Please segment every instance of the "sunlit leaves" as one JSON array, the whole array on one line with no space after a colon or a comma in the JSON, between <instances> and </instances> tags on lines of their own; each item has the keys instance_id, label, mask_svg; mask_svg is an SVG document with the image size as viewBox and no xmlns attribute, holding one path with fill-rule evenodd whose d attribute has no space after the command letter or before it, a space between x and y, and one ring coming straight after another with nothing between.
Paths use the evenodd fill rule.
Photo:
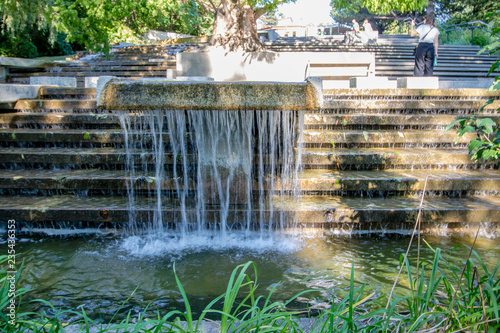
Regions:
<instances>
[{"instance_id":1,"label":"sunlit leaves","mask_svg":"<svg viewBox=\"0 0 500 333\"><path fill-rule=\"evenodd\" d=\"M331 5L333 8L340 9L352 10L356 8L360 8L364 7L373 13L387 14L392 11L405 12L421 10L428 5L428 0L358 0L354 1L346 0L331 0Z\"/></svg>"},{"instance_id":2,"label":"sunlit leaves","mask_svg":"<svg viewBox=\"0 0 500 333\"><path fill-rule=\"evenodd\" d=\"M121 41L140 42L139 37L149 30L169 31L194 35L208 33L214 20L193 0L180 1L176 0L74 0L16 0L3 0L0 6L3 23L2 29L6 29L11 33L21 33L25 27L35 25L51 31L51 35L54 40L58 32L66 33L68 41L79 43L87 48L98 51L105 51L109 49L109 44Z\"/></svg>"}]
</instances>

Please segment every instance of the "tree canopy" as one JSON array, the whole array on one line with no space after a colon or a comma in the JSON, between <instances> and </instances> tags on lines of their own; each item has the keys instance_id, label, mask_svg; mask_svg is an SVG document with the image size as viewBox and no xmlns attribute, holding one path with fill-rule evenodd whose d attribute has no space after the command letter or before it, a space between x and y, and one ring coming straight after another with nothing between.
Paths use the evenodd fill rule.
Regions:
<instances>
[{"instance_id":1,"label":"tree canopy","mask_svg":"<svg viewBox=\"0 0 500 333\"><path fill-rule=\"evenodd\" d=\"M82 45L88 49L98 50L107 49L110 43L129 40L136 38L149 30L162 30L195 35L208 33L213 22L211 17L195 0L36 0L3 0L0 8L2 12L1 25L3 35L9 34L11 38L26 34L26 30L36 27L50 32L51 40L55 41L58 32L66 35L67 40Z\"/></svg>"},{"instance_id":2,"label":"tree canopy","mask_svg":"<svg viewBox=\"0 0 500 333\"><path fill-rule=\"evenodd\" d=\"M439 5L438 8L438 14L443 17L448 19L450 23L454 24L475 21L483 21L487 23L490 19L488 15L496 10L497 5L497 1L491 0L438 0Z\"/></svg>"},{"instance_id":3,"label":"tree canopy","mask_svg":"<svg viewBox=\"0 0 500 333\"><path fill-rule=\"evenodd\" d=\"M366 8L370 13L385 14L390 14L394 12L406 12L419 11L428 5L428 0L331 0L330 4L332 8L343 9L341 10L353 12L361 8Z\"/></svg>"}]
</instances>

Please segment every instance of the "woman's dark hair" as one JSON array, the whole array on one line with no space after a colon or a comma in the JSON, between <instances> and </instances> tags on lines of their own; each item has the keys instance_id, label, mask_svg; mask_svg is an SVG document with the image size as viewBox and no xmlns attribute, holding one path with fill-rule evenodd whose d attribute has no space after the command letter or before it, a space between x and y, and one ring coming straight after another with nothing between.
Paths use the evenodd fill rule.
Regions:
<instances>
[{"instance_id":1,"label":"woman's dark hair","mask_svg":"<svg viewBox=\"0 0 500 333\"><path fill-rule=\"evenodd\" d=\"M427 24L432 25L430 26L434 26L435 21L434 20L434 16L432 15L426 15L425 19Z\"/></svg>"}]
</instances>

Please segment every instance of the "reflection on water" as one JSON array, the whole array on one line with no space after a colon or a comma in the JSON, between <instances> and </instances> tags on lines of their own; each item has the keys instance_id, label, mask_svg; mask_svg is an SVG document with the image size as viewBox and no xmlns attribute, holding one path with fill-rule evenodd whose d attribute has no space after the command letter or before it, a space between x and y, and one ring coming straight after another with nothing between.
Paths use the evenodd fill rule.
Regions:
<instances>
[{"instance_id":1,"label":"reflection on water","mask_svg":"<svg viewBox=\"0 0 500 333\"><path fill-rule=\"evenodd\" d=\"M388 294L397 273L400 255L406 251L410 239L372 238L329 238L311 235L299 237L291 235L287 237L246 233L244 237L238 238L234 235L224 239L208 234L184 238L141 238L137 236L120 238L114 237L96 237L25 239L19 243L17 251L25 265L19 286L31 288L30 298L43 298L62 308L71 309L82 307L89 313L106 318L114 313L136 288L138 289L123 310L141 311L150 303L150 309L164 313L176 308L185 309L175 282L173 264L195 311L199 311L214 298L224 292L232 270L239 264L252 260L258 264L258 283L262 293L266 294L271 287L279 283L275 292L275 298L285 300L306 289L319 289L307 297L323 300L336 296L344 296L348 288L351 267L354 260L355 282L367 284L367 294L373 290L378 295ZM427 237L427 242L434 247L442 247L445 257L458 263L468 256L468 248L462 247L451 254L452 249L459 243L471 245L473 238ZM486 263L493 266L499 261L500 245L495 240L481 239L476 244L476 249ZM405 294L408 281L402 276L396 293ZM433 256L432 251L423 245L422 258L431 260ZM415 263L417 249L414 245L410 255L410 262Z\"/></svg>"}]
</instances>

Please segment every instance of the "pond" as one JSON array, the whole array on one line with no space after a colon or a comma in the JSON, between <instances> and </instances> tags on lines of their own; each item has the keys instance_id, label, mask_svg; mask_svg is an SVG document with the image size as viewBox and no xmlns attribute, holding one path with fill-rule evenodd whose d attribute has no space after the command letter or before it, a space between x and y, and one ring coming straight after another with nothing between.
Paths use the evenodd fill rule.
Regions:
<instances>
[{"instance_id":1,"label":"pond","mask_svg":"<svg viewBox=\"0 0 500 333\"><path fill-rule=\"evenodd\" d=\"M266 296L274 286L273 300L287 300L302 291L312 289L316 291L305 294L289 306L300 309L344 296L348 291L352 266L354 262L356 284L366 284L366 295L374 291L378 295L389 295L398 270L400 255L406 252L410 237L327 237L317 232L293 234L232 233L225 237L209 232L184 237L162 236L69 236L27 237L21 239L17 246L18 262L24 260L23 274L19 286L31 289L28 299L40 298L51 302L56 308L67 309L83 308L92 318L110 319L126 300L130 297L119 313L140 313L149 305L148 310L152 315L157 310L163 314L174 309L184 310L185 305L175 282L174 263L177 274L185 289L194 312L199 314L210 301L224 293L232 271L237 265L254 260L258 270L258 283L261 294ZM444 257L459 264L467 258L470 249L463 246L453 250L458 244L472 245L474 239L470 236L455 237L426 236L425 240L431 247L441 247ZM500 243L494 239L479 238L474 247L488 266L496 265L500 256ZM402 275L395 294L403 295L407 292L408 282L406 276ZM433 252L422 241L421 252L422 259L433 259ZM417 255L416 239L410 251L410 263L415 264Z\"/></svg>"}]
</instances>

